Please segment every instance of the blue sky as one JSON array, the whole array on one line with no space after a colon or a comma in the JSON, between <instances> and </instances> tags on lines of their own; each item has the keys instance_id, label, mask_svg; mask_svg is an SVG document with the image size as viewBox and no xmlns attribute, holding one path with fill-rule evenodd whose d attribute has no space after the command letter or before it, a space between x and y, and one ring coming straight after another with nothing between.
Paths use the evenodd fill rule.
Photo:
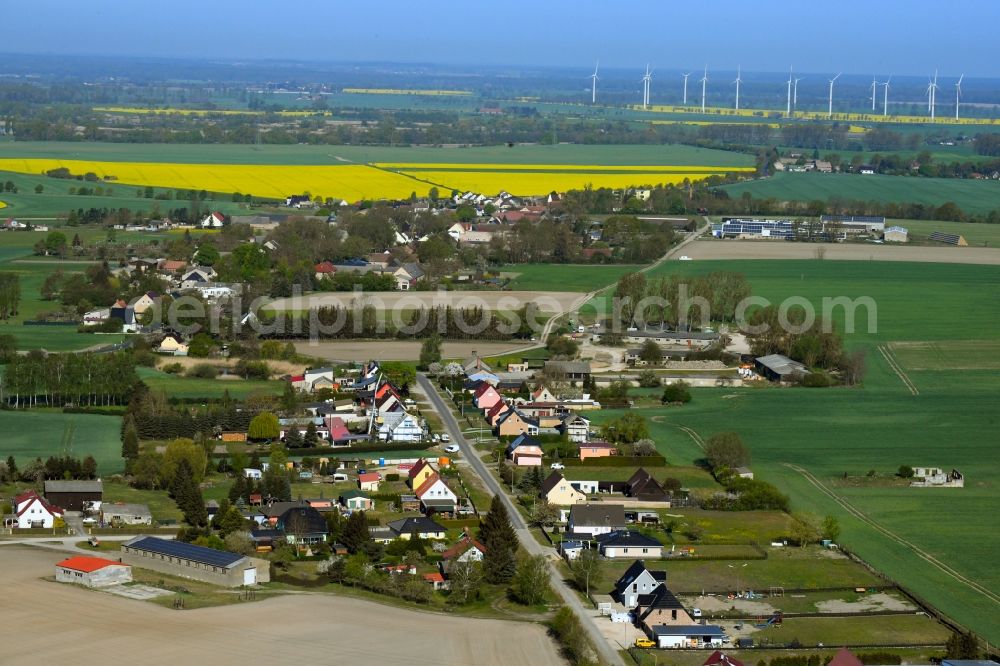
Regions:
<instances>
[{"instance_id":1,"label":"blue sky","mask_svg":"<svg viewBox=\"0 0 1000 666\"><path fill-rule=\"evenodd\" d=\"M738 63L747 71L785 71L791 63L801 72L926 74L937 66L943 72L964 72L969 76L1000 76L997 55L991 52L1000 20L1000 2L993 0L932 1L927 0L747 1L666 0L654 1L477 0L457 2L378 0L345 2L341 0L172 0L166 3L95 0L82 4L63 0L4 3L2 52L209 58L416 62L483 65L548 65L589 67L598 58L607 67L634 67L647 61L662 69L694 69L707 62L714 69L734 70Z\"/></svg>"}]
</instances>

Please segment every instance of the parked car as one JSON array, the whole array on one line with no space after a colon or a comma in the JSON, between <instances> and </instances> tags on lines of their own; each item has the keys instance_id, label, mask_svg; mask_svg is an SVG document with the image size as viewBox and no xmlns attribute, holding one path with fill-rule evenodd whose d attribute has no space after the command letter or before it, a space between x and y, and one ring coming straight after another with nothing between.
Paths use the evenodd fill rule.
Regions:
<instances>
[{"instance_id":1,"label":"parked car","mask_svg":"<svg viewBox=\"0 0 1000 666\"><path fill-rule=\"evenodd\" d=\"M444 451L450 453L455 453L459 452L460 449L458 445L454 444L444 447Z\"/></svg>"},{"instance_id":2,"label":"parked car","mask_svg":"<svg viewBox=\"0 0 1000 666\"><path fill-rule=\"evenodd\" d=\"M679 257L680 262L681 261L690 261L693 259L692 258L686 255L683 255Z\"/></svg>"},{"instance_id":3,"label":"parked car","mask_svg":"<svg viewBox=\"0 0 1000 666\"><path fill-rule=\"evenodd\" d=\"M656 643L648 638L638 638L635 642L635 647L640 648L652 648L656 647Z\"/></svg>"},{"instance_id":4,"label":"parked car","mask_svg":"<svg viewBox=\"0 0 1000 666\"><path fill-rule=\"evenodd\" d=\"M432 441L435 442L439 442L441 441L441 437L439 434L435 433L432 438Z\"/></svg>"},{"instance_id":5,"label":"parked car","mask_svg":"<svg viewBox=\"0 0 1000 666\"><path fill-rule=\"evenodd\" d=\"M451 442L450 441L450 435L446 433L442 433L444 434L441 434L441 441L445 443Z\"/></svg>"},{"instance_id":6,"label":"parked car","mask_svg":"<svg viewBox=\"0 0 1000 666\"><path fill-rule=\"evenodd\" d=\"M697 608L693 608L692 611L691 616L694 617L701 617L702 613L701 609Z\"/></svg>"},{"instance_id":7,"label":"parked car","mask_svg":"<svg viewBox=\"0 0 1000 666\"><path fill-rule=\"evenodd\" d=\"M565 465L559 462L555 462L550 465L550 469L557 470L561 470L565 469Z\"/></svg>"}]
</instances>

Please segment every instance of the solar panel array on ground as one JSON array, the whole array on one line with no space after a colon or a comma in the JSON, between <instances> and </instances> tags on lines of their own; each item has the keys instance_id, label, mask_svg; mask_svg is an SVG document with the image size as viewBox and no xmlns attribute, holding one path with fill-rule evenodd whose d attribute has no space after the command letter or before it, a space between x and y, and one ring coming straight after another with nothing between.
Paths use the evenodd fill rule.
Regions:
<instances>
[{"instance_id":1,"label":"solar panel array on ground","mask_svg":"<svg viewBox=\"0 0 1000 666\"><path fill-rule=\"evenodd\" d=\"M126 544L128 547L176 558L189 560L210 566L228 568L245 557L235 553L217 550L182 542L162 539L154 537L143 537Z\"/></svg>"},{"instance_id":2,"label":"solar panel array on ground","mask_svg":"<svg viewBox=\"0 0 1000 666\"><path fill-rule=\"evenodd\" d=\"M929 239L933 241L959 246L964 246L968 244L961 235L935 231L930 234Z\"/></svg>"}]
</instances>

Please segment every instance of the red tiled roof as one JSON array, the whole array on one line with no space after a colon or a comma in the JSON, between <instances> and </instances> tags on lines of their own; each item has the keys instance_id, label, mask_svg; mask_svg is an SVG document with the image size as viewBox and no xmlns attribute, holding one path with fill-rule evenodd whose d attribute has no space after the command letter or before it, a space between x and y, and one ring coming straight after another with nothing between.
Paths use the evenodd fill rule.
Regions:
<instances>
[{"instance_id":1,"label":"red tiled roof","mask_svg":"<svg viewBox=\"0 0 1000 666\"><path fill-rule=\"evenodd\" d=\"M313 270L317 273L332 273L336 272L335 266L329 261L325 261L315 265Z\"/></svg>"},{"instance_id":2,"label":"red tiled roof","mask_svg":"<svg viewBox=\"0 0 1000 666\"><path fill-rule=\"evenodd\" d=\"M444 582L444 578L442 574L437 572L423 574L423 577L426 581L434 583L440 583Z\"/></svg>"},{"instance_id":3,"label":"red tiled roof","mask_svg":"<svg viewBox=\"0 0 1000 666\"><path fill-rule=\"evenodd\" d=\"M474 546L482 553L486 552L485 546L478 541L469 537L464 537L462 540L450 548L442 552L441 555L442 559L450 559L461 555Z\"/></svg>"},{"instance_id":4,"label":"red tiled roof","mask_svg":"<svg viewBox=\"0 0 1000 666\"><path fill-rule=\"evenodd\" d=\"M366 483L366 482L379 481L379 477L378 473L374 472L369 472L358 475L359 482Z\"/></svg>"},{"instance_id":5,"label":"red tiled roof","mask_svg":"<svg viewBox=\"0 0 1000 666\"><path fill-rule=\"evenodd\" d=\"M87 556L75 556L59 562L56 566L86 573L90 573L109 566L126 566L119 562L103 558Z\"/></svg>"},{"instance_id":6,"label":"red tiled roof","mask_svg":"<svg viewBox=\"0 0 1000 666\"><path fill-rule=\"evenodd\" d=\"M438 481L442 478L436 472L434 472L426 478L423 484L421 484L418 488L414 490L415 495L420 498Z\"/></svg>"},{"instance_id":7,"label":"red tiled roof","mask_svg":"<svg viewBox=\"0 0 1000 666\"><path fill-rule=\"evenodd\" d=\"M37 500L50 514L62 516L64 512L63 509L50 503L34 490L30 490L15 497L14 504L15 509L20 504L24 502L29 502L20 511L16 511L18 516L22 515L30 506L30 500Z\"/></svg>"}]
</instances>

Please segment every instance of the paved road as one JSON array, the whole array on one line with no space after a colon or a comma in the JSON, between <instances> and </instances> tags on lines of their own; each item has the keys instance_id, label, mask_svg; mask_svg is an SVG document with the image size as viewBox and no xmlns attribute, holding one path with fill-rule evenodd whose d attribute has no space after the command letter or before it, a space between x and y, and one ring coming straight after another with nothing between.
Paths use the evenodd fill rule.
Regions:
<instances>
[{"instance_id":1,"label":"paved road","mask_svg":"<svg viewBox=\"0 0 1000 666\"><path fill-rule=\"evenodd\" d=\"M549 565L551 585L566 605L574 610L598 653L600 663L624 666L622 660L598 628L594 620L591 610L585 607L575 592L564 581L553 561L559 559L554 549L540 545L530 532L526 523L509 497L501 488L498 480L491 474L475 449L462 435L462 429L430 380L424 374L417 374L417 382L428 397L433 408L437 412L454 443L458 444L464 457L492 494L500 496L506 507L519 540L529 554L546 556Z\"/></svg>"},{"instance_id":2,"label":"paved road","mask_svg":"<svg viewBox=\"0 0 1000 666\"><path fill-rule=\"evenodd\" d=\"M90 538L85 534L76 534L72 536L37 536L17 538L0 538L0 547L6 546L27 545L72 553L112 557L110 553L85 547L79 547L75 545ZM129 534L127 535L98 535L99 540L104 541L124 542L135 538L138 534ZM174 535L166 534L157 534L158 538L173 539Z\"/></svg>"}]
</instances>

